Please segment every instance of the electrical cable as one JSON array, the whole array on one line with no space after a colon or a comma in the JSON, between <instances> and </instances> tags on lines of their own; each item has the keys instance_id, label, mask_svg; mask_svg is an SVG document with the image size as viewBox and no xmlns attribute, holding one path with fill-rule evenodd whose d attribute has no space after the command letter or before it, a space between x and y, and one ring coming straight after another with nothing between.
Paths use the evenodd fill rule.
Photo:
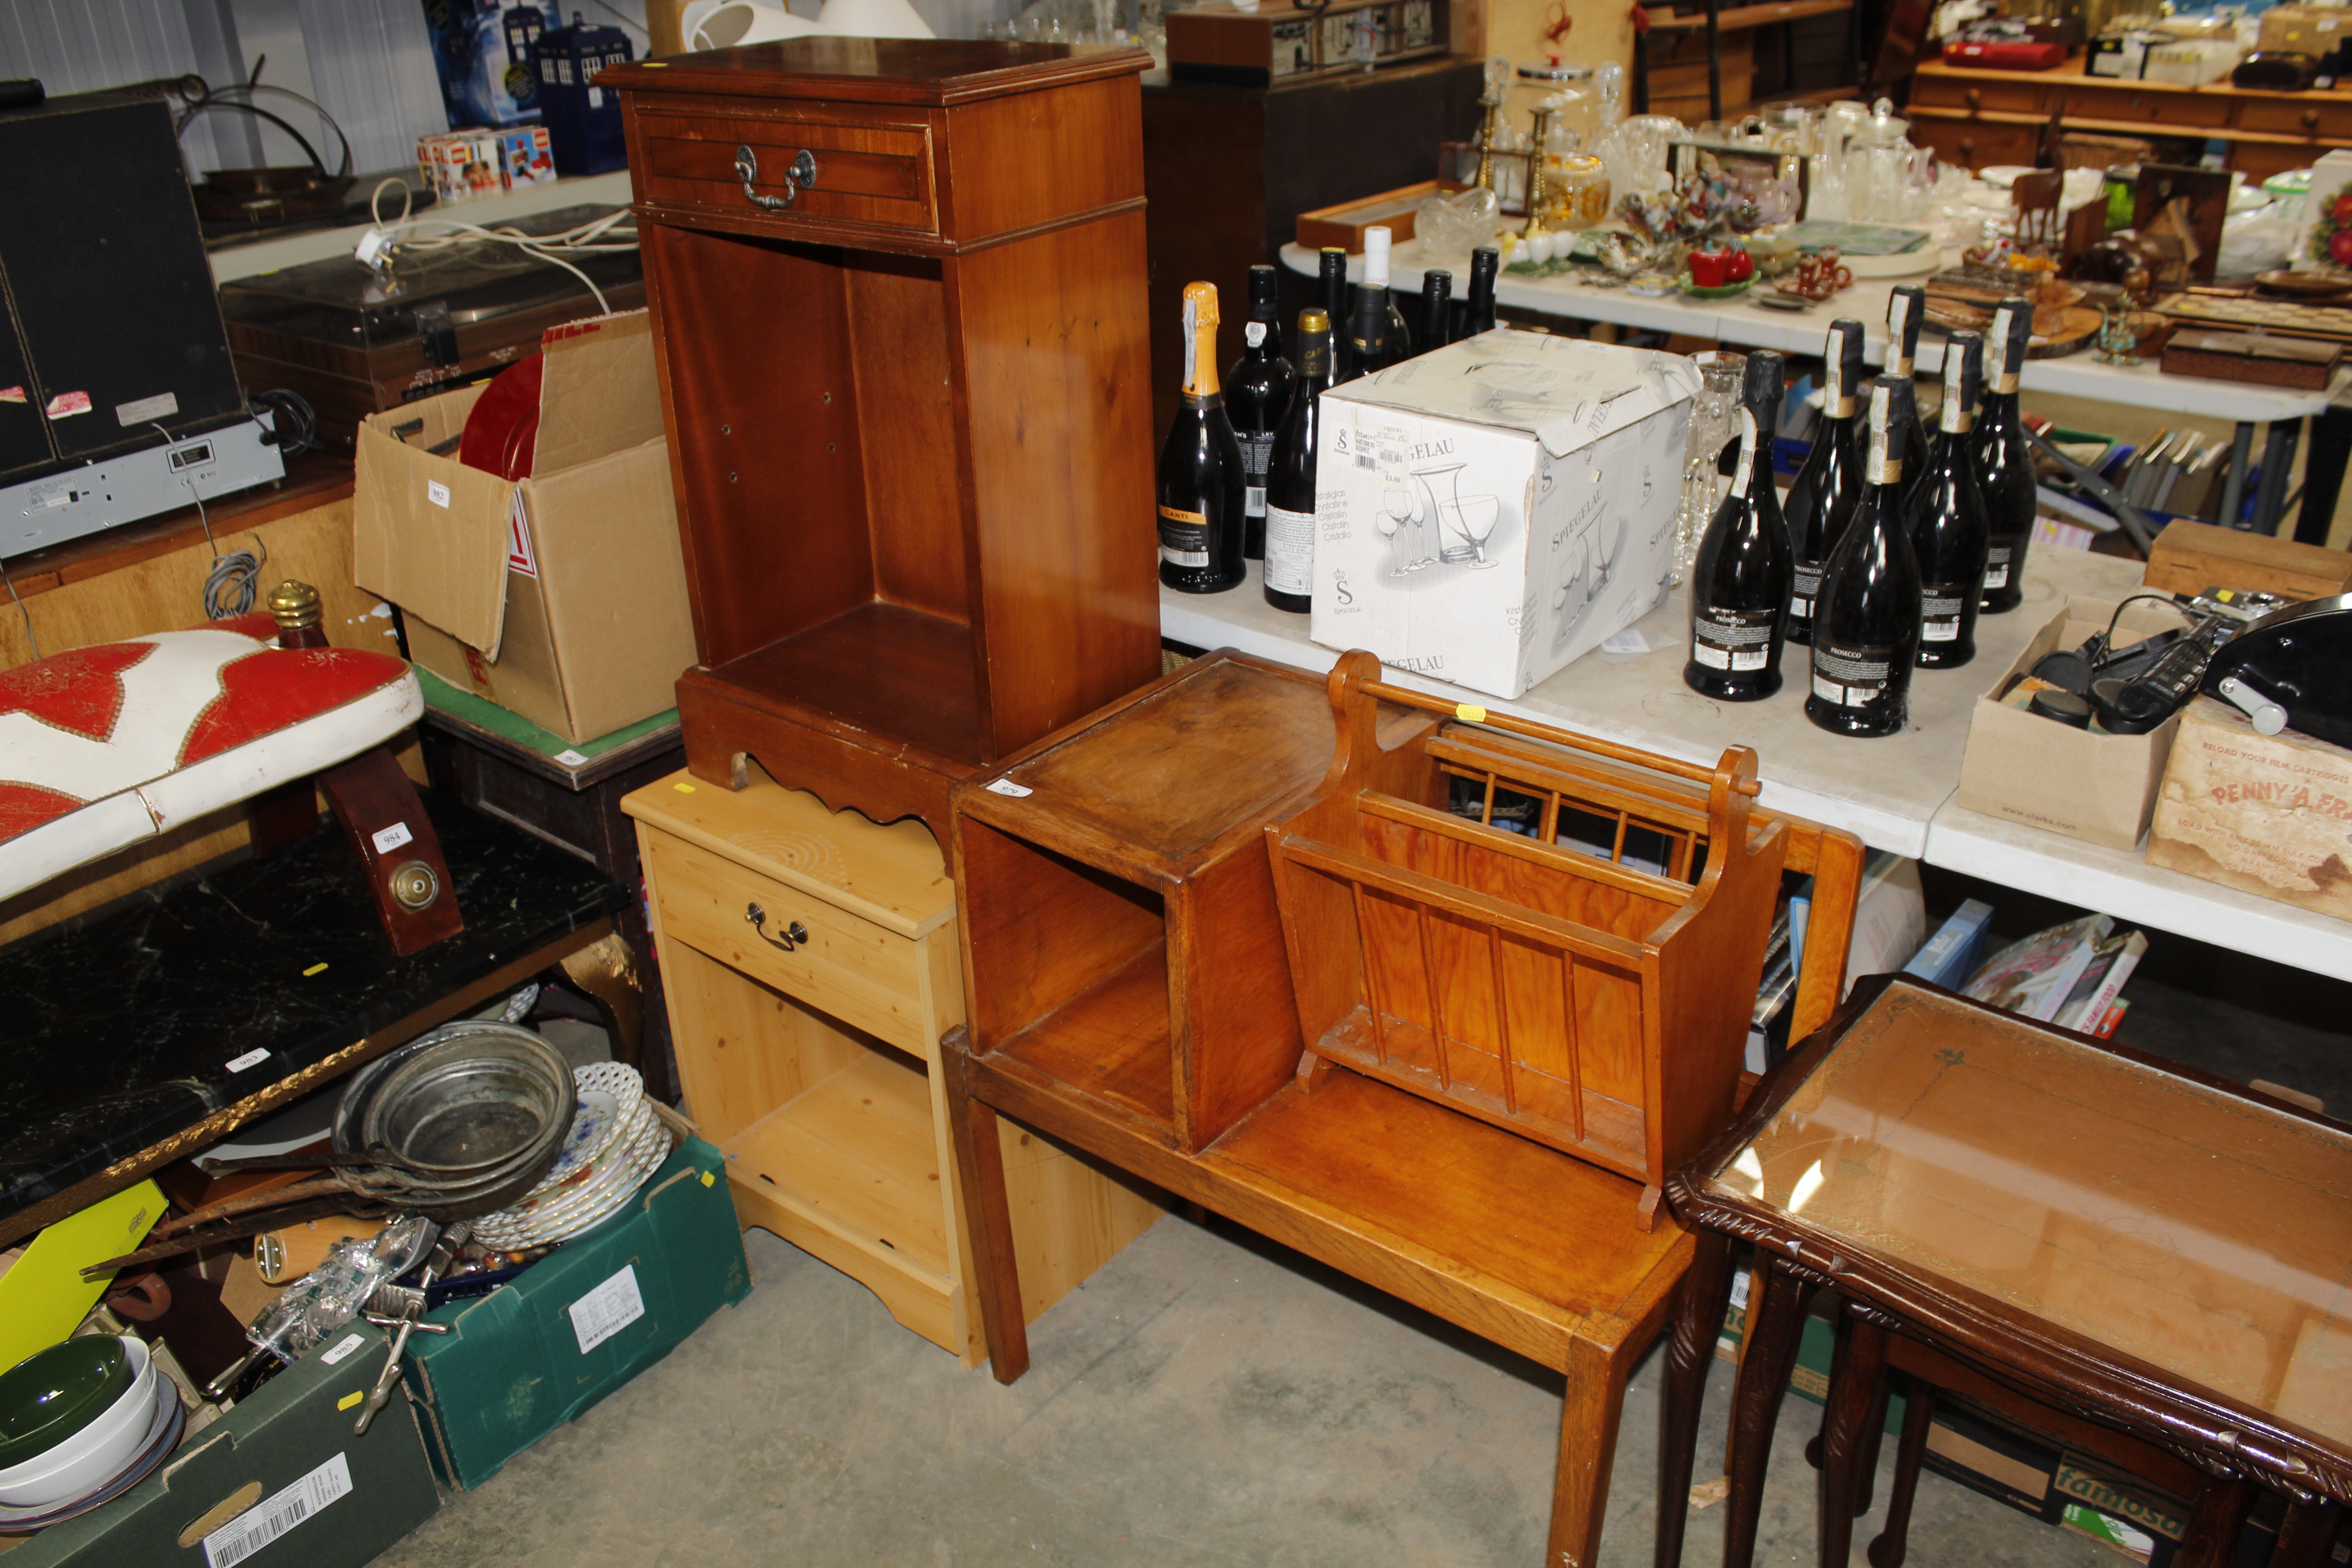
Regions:
<instances>
[{"instance_id":1,"label":"electrical cable","mask_svg":"<svg viewBox=\"0 0 2352 1568\"><path fill-rule=\"evenodd\" d=\"M633 212L623 207L601 217L553 235L531 235L508 225L494 228L429 214L376 226L384 234L387 252L441 250L473 239L513 246L522 253L571 272L593 296L602 313L612 309L602 289L585 271L564 258L568 255L621 254L638 248ZM371 195L372 215L382 187Z\"/></svg>"},{"instance_id":2,"label":"electrical cable","mask_svg":"<svg viewBox=\"0 0 2352 1568\"><path fill-rule=\"evenodd\" d=\"M15 586L12 574L8 573L5 561L0 561L0 583L5 583L24 623L31 659L37 660L42 657L37 639L28 610Z\"/></svg>"},{"instance_id":3,"label":"electrical cable","mask_svg":"<svg viewBox=\"0 0 2352 1568\"><path fill-rule=\"evenodd\" d=\"M204 583L203 602L207 619L216 620L244 614L252 609L257 596L259 576L268 556L266 547L255 533L255 550L223 552L210 529L208 512L191 476L184 472L180 477L195 507L214 562ZM160 423L149 422L169 447L177 442Z\"/></svg>"},{"instance_id":4,"label":"electrical cable","mask_svg":"<svg viewBox=\"0 0 2352 1568\"><path fill-rule=\"evenodd\" d=\"M282 457L290 457L305 451L324 450L324 444L317 438L317 416L308 399L292 388L268 388L250 394L248 401L268 409L276 416L275 429L265 428L264 443L277 446Z\"/></svg>"}]
</instances>

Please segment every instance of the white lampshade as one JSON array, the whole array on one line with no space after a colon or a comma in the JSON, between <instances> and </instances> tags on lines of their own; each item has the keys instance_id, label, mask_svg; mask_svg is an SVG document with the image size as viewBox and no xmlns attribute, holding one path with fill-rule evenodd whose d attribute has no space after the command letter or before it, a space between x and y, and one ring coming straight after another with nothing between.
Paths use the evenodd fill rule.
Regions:
<instances>
[{"instance_id":1,"label":"white lampshade","mask_svg":"<svg viewBox=\"0 0 2352 1568\"><path fill-rule=\"evenodd\" d=\"M931 38L938 36L907 0L825 0L819 18L824 32L863 37Z\"/></svg>"},{"instance_id":2,"label":"white lampshade","mask_svg":"<svg viewBox=\"0 0 2352 1568\"><path fill-rule=\"evenodd\" d=\"M834 30L822 23L793 15L780 0L694 0L681 13L681 35L689 49L719 48L824 33Z\"/></svg>"}]
</instances>

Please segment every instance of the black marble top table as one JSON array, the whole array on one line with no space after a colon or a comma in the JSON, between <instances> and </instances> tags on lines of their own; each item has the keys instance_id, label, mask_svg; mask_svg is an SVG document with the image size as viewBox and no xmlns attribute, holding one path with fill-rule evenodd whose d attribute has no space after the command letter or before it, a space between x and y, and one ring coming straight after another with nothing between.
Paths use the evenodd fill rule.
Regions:
<instances>
[{"instance_id":1,"label":"black marble top table","mask_svg":"<svg viewBox=\"0 0 2352 1568\"><path fill-rule=\"evenodd\" d=\"M426 793L466 924L461 933L404 959L395 958L377 921L356 854L331 820L308 839L265 858L230 861L147 891L99 917L37 933L0 951L0 1246L5 1246L476 1004L595 938L628 894L593 866L513 827Z\"/></svg>"}]
</instances>

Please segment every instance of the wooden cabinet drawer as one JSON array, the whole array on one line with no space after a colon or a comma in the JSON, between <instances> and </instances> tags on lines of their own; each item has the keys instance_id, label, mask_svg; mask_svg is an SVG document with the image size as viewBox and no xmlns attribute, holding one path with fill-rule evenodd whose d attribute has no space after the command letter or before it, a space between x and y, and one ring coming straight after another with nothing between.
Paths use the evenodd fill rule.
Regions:
<instances>
[{"instance_id":1,"label":"wooden cabinet drawer","mask_svg":"<svg viewBox=\"0 0 2352 1568\"><path fill-rule=\"evenodd\" d=\"M2239 127L2245 130L2336 140L2352 139L2352 104L2249 99L2240 102Z\"/></svg>"},{"instance_id":2,"label":"wooden cabinet drawer","mask_svg":"<svg viewBox=\"0 0 2352 1568\"><path fill-rule=\"evenodd\" d=\"M1973 111L1986 110L2037 113L2047 112L2043 89L2031 80L1990 81L1921 77L1915 95L1915 103L1936 107L1961 108Z\"/></svg>"},{"instance_id":3,"label":"wooden cabinet drawer","mask_svg":"<svg viewBox=\"0 0 2352 1568\"><path fill-rule=\"evenodd\" d=\"M926 1027L923 939L906 937L678 838L652 833L646 836L648 870L662 931L721 963L927 1061L937 1048ZM763 938L746 917L752 904L763 912L762 931L782 941L797 921L807 933L788 952ZM944 928L952 950L953 926Z\"/></svg>"},{"instance_id":4,"label":"wooden cabinet drawer","mask_svg":"<svg viewBox=\"0 0 2352 1568\"><path fill-rule=\"evenodd\" d=\"M2039 126L1919 117L1915 118L1912 135L1918 143L1933 149L1943 163L1972 170L2005 164L2032 163L2040 134Z\"/></svg>"},{"instance_id":5,"label":"wooden cabinet drawer","mask_svg":"<svg viewBox=\"0 0 2352 1568\"><path fill-rule=\"evenodd\" d=\"M834 110L824 119L761 112L648 111L639 115L645 169L638 181L641 198L657 204L774 221L784 227L803 224L831 229L845 224L930 236L938 232L932 126L921 120L853 117L855 112ZM791 175L803 153L812 160L814 178L803 188ZM748 149L755 166L749 195L738 172L739 155ZM762 206L752 195L788 202L781 207Z\"/></svg>"},{"instance_id":6,"label":"wooden cabinet drawer","mask_svg":"<svg viewBox=\"0 0 2352 1568\"><path fill-rule=\"evenodd\" d=\"M2216 128L2228 123L2231 103L2227 97L2184 91L2162 91L2120 86L2110 88L2079 88L2069 93L2066 109L2067 121L2094 120Z\"/></svg>"}]
</instances>

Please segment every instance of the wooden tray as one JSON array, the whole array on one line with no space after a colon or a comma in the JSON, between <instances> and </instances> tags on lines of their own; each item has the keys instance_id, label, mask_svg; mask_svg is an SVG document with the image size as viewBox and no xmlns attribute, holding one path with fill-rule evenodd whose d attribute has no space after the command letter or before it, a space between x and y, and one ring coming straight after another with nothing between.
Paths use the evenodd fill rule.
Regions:
<instances>
[{"instance_id":1,"label":"wooden tray","mask_svg":"<svg viewBox=\"0 0 2352 1568\"><path fill-rule=\"evenodd\" d=\"M1315 250L1328 247L1343 247L1350 256L1363 253L1365 229L1384 225L1391 229L1392 244L1401 244L1414 237L1418 206L1430 197L1468 188L1456 182L1432 179L1369 196L1299 214L1296 221L1296 241L1301 248Z\"/></svg>"}]
</instances>

